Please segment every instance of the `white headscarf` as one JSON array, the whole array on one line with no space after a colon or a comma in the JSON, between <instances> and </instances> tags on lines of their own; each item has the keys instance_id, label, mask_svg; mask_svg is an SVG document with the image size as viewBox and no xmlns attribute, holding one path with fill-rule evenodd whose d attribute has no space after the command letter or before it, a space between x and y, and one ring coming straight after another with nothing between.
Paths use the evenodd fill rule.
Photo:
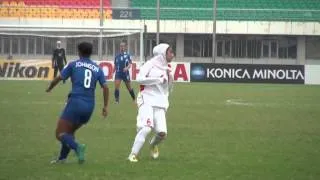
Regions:
<instances>
[{"instance_id":1,"label":"white headscarf","mask_svg":"<svg viewBox=\"0 0 320 180\"><path fill-rule=\"evenodd\" d=\"M166 53L169 47L170 47L169 44L163 43L161 43L153 48L153 53L154 57L150 60L154 66L155 66L161 69L165 70L169 70L168 76L169 88L170 92L174 91L173 90L173 76L171 72L170 73L171 69L168 65L166 58Z\"/></svg>"},{"instance_id":2,"label":"white headscarf","mask_svg":"<svg viewBox=\"0 0 320 180\"><path fill-rule=\"evenodd\" d=\"M169 45L165 43L162 43L158 45L153 48L153 53L154 57L151 60L153 65L158 67L159 68L164 69L168 69L168 64L166 58L166 54L167 50L170 46Z\"/></svg>"},{"instance_id":3,"label":"white headscarf","mask_svg":"<svg viewBox=\"0 0 320 180\"><path fill-rule=\"evenodd\" d=\"M61 41L57 41L56 44L58 49L59 49L63 48L61 46Z\"/></svg>"}]
</instances>

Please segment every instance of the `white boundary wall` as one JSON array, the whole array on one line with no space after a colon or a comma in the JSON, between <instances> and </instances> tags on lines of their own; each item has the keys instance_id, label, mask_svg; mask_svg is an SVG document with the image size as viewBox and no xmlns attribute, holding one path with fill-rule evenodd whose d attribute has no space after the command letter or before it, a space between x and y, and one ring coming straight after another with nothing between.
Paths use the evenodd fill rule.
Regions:
<instances>
[{"instance_id":1,"label":"white boundary wall","mask_svg":"<svg viewBox=\"0 0 320 180\"><path fill-rule=\"evenodd\" d=\"M320 65L305 65L305 84L312 84L316 85L314 84L320 85Z\"/></svg>"}]
</instances>

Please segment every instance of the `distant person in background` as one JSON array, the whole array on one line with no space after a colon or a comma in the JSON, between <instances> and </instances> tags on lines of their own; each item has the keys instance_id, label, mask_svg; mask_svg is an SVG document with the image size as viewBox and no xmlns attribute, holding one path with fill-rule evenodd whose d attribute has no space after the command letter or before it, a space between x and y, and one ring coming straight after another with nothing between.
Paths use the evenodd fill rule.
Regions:
<instances>
[{"instance_id":1,"label":"distant person in background","mask_svg":"<svg viewBox=\"0 0 320 180\"><path fill-rule=\"evenodd\" d=\"M10 54L9 56L8 54L7 60L13 60L13 56Z\"/></svg>"},{"instance_id":2,"label":"distant person in background","mask_svg":"<svg viewBox=\"0 0 320 180\"><path fill-rule=\"evenodd\" d=\"M60 74L63 68L67 63L65 53L65 49L61 47L61 41L57 41L57 48L53 51L52 62L52 67L54 70L54 78L57 77L58 73L59 70Z\"/></svg>"},{"instance_id":3,"label":"distant person in background","mask_svg":"<svg viewBox=\"0 0 320 180\"><path fill-rule=\"evenodd\" d=\"M119 92L121 81L125 81L124 82L128 90L133 101L135 100L135 94L133 88L131 87L129 69L130 69L132 64L132 60L130 55L127 51L125 42L122 42L120 45L120 53L117 55L116 56L114 61L115 83L115 89L114 93L115 97L115 101L118 105L120 96L120 90Z\"/></svg>"}]
</instances>

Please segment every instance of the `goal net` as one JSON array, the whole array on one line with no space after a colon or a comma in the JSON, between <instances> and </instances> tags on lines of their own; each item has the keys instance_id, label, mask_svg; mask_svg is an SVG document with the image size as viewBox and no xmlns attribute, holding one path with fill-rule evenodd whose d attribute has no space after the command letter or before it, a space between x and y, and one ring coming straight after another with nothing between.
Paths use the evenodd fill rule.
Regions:
<instances>
[{"instance_id":1,"label":"goal net","mask_svg":"<svg viewBox=\"0 0 320 180\"><path fill-rule=\"evenodd\" d=\"M66 51L67 60L73 60L78 58L77 48L77 44L84 41L91 42L93 45L93 49L92 60L102 60L113 61L114 57L119 51L120 43L124 41L127 45L127 50L131 55L134 61L143 62L144 60L143 29L124 29L92 27L67 27L63 26L59 27L55 26L24 26L4 25L0 25L0 60L33 60L40 59L51 60L53 51L56 47L57 41L61 41L61 45Z\"/></svg>"}]
</instances>

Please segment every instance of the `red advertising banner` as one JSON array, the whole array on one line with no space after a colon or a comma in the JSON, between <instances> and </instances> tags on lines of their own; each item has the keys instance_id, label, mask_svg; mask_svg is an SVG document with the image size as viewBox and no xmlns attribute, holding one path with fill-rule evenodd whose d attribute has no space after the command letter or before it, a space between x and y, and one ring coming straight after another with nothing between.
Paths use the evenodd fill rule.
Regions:
<instances>
[{"instance_id":1,"label":"red advertising banner","mask_svg":"<svg viewBox=\"0 0 320 180\"><path fill-rule=\"evenodd\" d=\"M170 63L172 70L173 75L174 77L174 81L179 82L190 82L190 63L187 63L174 62ZM111 61L96 61L96 62L102 69L103 70L107 80L112 81L114 78L113 69L114 71L114 63ZM131 80L135 81L136 79L136 77L139 72L140 63L138 62L133 62L131 69L129 70L130 72Z\"/></svg>"}]
</instances>

